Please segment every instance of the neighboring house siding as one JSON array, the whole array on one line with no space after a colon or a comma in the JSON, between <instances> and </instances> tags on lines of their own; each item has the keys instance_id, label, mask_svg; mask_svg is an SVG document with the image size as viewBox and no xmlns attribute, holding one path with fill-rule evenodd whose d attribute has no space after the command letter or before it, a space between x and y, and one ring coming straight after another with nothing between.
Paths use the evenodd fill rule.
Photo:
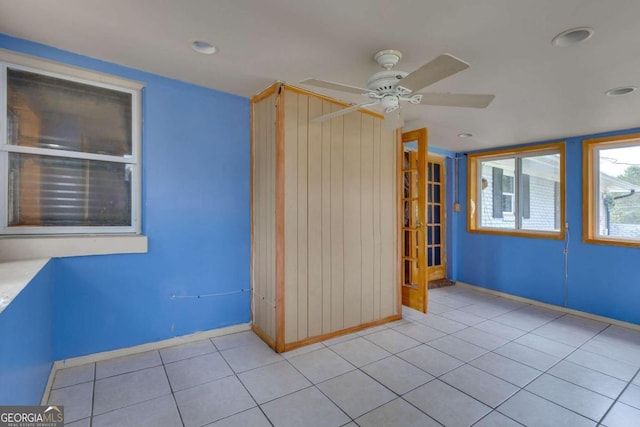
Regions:
<instances>
[{"instance_id":1,"label":"neighboring house siding","mask_svg":"<svg viewBox=\"0 0 640 427\"><path fill-rule=\"evenodd\" d=\"M523 229L532 230L549 230L553 229L556 222L556 210L555 203L556 195L554 189L555 185L554 181L535 176L530 176L529 192L530 196L530 214L529 218L524 218L522 223ZM492 168L489 166L483 166L482 177L487 180L487 186L482 192L481 198L482 220L482 226L486 227L507 228L514 228L515 222L514 214L504 213L502 218L493 218L493 196L492 191L493 185Z\"/></svg>"},{"instance_id":2,"label":"neighboring house siding","mask_svg":"<svg viewBox=\"0 0 640 427\"><path fill-rule=\"evenodd\" d=\"M603 199L603 193L600 193L599 202L598 212L596 213L598 220L599 225L598 227L598 231L599 235L606 235L606 218L605 214L606 210Z\"/></svg>"},{"instance_id":3,"label":"neighboring house siding","mask_svg":"<svg viewBox=\"0 0 640 427\"><path fill-rule=\"evenodd\" d=\"M530 179L530 219L524 219L522 224L524 229L533 230L550 230L554 229L555 219L555 202L554 181L539 177L531 176Z\"/></svg>"},{"instance_id":4,"label":"neighboring house siding","mask_svg":"<svg viewBox=\"0 0 640 427\"><path fill-rule=\"evenodd\" d=\"M481 191L481 223L483 227L510 228L514 228L515 224L515 220L514 216L508 213L504 213L502 218L493 218L493 196L492 192L493 184L493 175L491 166L483 165L482 172L482 177L487 180L488 185Z\"/></svg>"},{"instance_id":5,"label":"neighboring house siding","mask_svg":"<svg viewBox=\"0 0 640 427\"><path fill-rule=\"evenodd\" d=\"M598 231L599 235L604 236L609 236L623 238L632 238L636 239L640 238L640 224L634 223L630 223L616 222L620 220L620 216L616 216L620 209L627 210L627 211L631 210L636 212L640 212L640 198L636 200L632 199L626 199L623 201L617 201L611 212L610 228L609 233L607 233L606 216L606 208L604 202L604 193L600 193L599 202L598 222L599 226ZM629 219L627 216L627 220L632 221L635 219L633 218ZM637 198L637 195L632 196Z\"/></svg>"},{"instance_id":6,"label":"neighboring house siding","mask_svg":"<svg viewBox=\"0 0 640 427\"><path fill-rule=\"evenodd\" d=\"M640 238L640 224L617 224L613 223L610 225L611 229L611 236L626 238L636 238L634 239Z\"/></svg>"}]
</instances>

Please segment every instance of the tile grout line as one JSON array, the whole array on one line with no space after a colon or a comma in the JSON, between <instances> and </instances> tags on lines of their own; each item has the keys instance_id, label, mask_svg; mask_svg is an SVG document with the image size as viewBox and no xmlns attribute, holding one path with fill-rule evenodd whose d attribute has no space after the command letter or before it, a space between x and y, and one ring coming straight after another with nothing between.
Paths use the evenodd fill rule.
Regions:
<instances>
[{"instance_id":1,"label":"tile grout line","mask_svg":"<svg viewBox=\"0 0 640 427\"><path fill-rule=\"evenodd\" d=\"M474 424L478 422L483 418L487 416L492 412L497 411L497 409L479 400L475 397L470 395L464 391L459 389L453 385L440 378L445 375L466 365L468 365L483 372L509 384L511 383L492 374L475 367L468 362L470 362L484 356L492 351L483 348L467 341L463 340L464 342L482 349L482 350L486 350L483 354L476 357L466 362L455 357L441 350L436 348L429 345L428 344L429 341L422 342L416 346L394 353L384 359L395 356L418 369L433 377L429 381L412 389L401 395L395 394L400 398L407 403L437 422L432 416L420 409L404 398L404 396L413 391L425 385L434 380L438 380L451 387L463 394L478 402L483 405L491 409L490 411L478 420L475 421ZM451 369L439 375L435 375L425 370L402 358L397 354L413 349L422 345L426 345L431 348L457 360L462 363L462 364ZM463 330L473 327L473 325L467 325L457 321L458 320L445 318L445 319L453 321L465 325L465 328L458 331L448 333L444 331L439 331L445 333L445 335L441 337L436 338L430 341L434 341L438 339L444 338L448 336L453 336L456 338L454 334ZM424 326L432 327L424 324L418 320L414 321ZM502 402L500 404L507 400L517 392L515 392ZM375 361L363 366L368 366L377 362ZM520 386L514 384L515 388ZM399 331L395 331L401 334L403 333ZM364 370L363 372L368 375ZM377 381L374 377L373 379ZM391 391L395 393L392 389ZM457 338L461 340L461 338ZM366 412L368 413L372 411ZM507 343L503 344L506 345Z\"/></svg>"},{"instance_id":2,"label":"tile grout line","mask_svg":"<svg viewBox=\"0 0 640 427\"><path fill-rule=\"evenodd\" d=\"M447 320L453 321L464 325L464 328L454 332L447 332L443 331L421 322L417 319L412 320L412 322L416 322L421 325L433 328L445 334L444 336L423 342L421 345L426 345L431 348L457 360L461 362L462 364L436 376L406 360L396 355L398 357L415 367L422 370L428 374L433 376L432 380L428 381L426 384L434 380L438 380L451 387L457 391L471 398L485 406L492 409L479 419L473 422L476 424L493 412L497 412L510 419L512 419L496 410L498 406L499 406L517 393L523 389L520 386L509 382L488 372L469 364L473 361L490 353L493 353L493 350L488 350L467 341L454 335L454 334L475 326L476 325L467 325L454 319L450 319L446 317L434 314L436 316L441 317ZM494 408L480 401L476 398L461 390L441 379L445 375L466 365L468 365L500 380L519 388L519 390L514 393ZM484 353L466 362L459 359L437 348L428 345L428 341L434 341L438 339L447 337L448 336L453 336L471 345L473 345L487 351ZM436 420L431 416L405 399L402 395L401 398L412 406L439 423L440 422ZM495 350L521 337L517 337L510 340L504 344L494 349ZM492 318L485 318L482 316L476 316L484 318L483 322L494 319ZM507 311L510 312L526 307L526 306ZM404 394L405 395L418 388L422 387L424 384ZM497 336L486 331L482 331L492 335L506 339L506 338ZM475 304L470 304L461 308L472 306ZM493 317L497 317L508 312L506 312ZM522 336L526 335L527 331L522 331L525 332ZM438 303L442 305L447 305L443 303ZM450 311L458 310L460 309L453 309ZM519 362L514 360L514 362L521 363ZM525 366L529 366L524 364L523 364ZM397 331L401 333L403 332Z\"/></svg>"},{"instance_id":3,"label":"tile grout line","mask_svg":"<svg viewBox=\"0 0 640 427\"><path fill-rule=\"evenodd\" d=\"M548 371L563 361L565 361L569 356L582 348L587 343L603 332L611 326L613 325L610 324L598 333L565 356L549 367L539 375L524 386L521 389L555 405L574 413L582 417L595 422L599 425L603 418L599 422L591 418L572 409L566 407L534 392L524 389L536 380L545 374L555 377L553 374L548 373ZM559 378L561 380L596 394L601 394L582 386L563 379ZM616 398L605 412L605 416L611 409L617 400ZM557 318L558 319L568 315L568 313ZM541 327L553 321L553 320L540 326ZM581 350L585 352L589 350ZM532 333L535 329L529 332ZM625 389L628 387L628 383ZM541 350L533 349L539 351ZM541 352L547 354L549 353Z\"/></svg>"},{"instance_id":4,"label":"tile grout line","mask_svg":"<svg viewBox=\"0 0 640 427\"><path fill-rule=\"evenodd\" d=\"M311 386L307 387L302 390L312 387L316 389L324 396L342 412L351 421L349 421L343 425L347 425L352 422L356 423L354 418L353 418L335 402L320 389L317 385L335 378L337 378L348 373L353 372L359 368L357 367L347 360L340 355L334 352L329 346L325 345L323 349L318 349L311 352L325 349L329 350L341 359L353 367L355 368L346 372L324 380L318 383L314 382L309 378L300 370L288 359L283 357L288 363L308 381L310 382ZM304 353L293 357L302 356L309 353ZM292 392L291 394L296 393Z\"/></svg>"},{"instance_id":5,"label":"tile grout line","mask_svg":"<svg viewBox=\"0 0 640 427\"><path fill-rule=\"evenodd\" d=\"M484 419L490 416L494 412L514 422L519 425L526 427L525 425L511 417L500 412L496 409L492 409L492 411L491 411L478 420L473 423L472 426L474 426L481 422ZM513 395L509 397L510 399Z\"/></svg>"},{"instance_id":6,"label":"tile grout line","mask_svg":"<svg viewBox=\"0 0 640 427\"><path fill-rule=\"evenodd\" d=\"M92 399L91 403L90 420L90 427L92 427L93 426L94 410L95 394L96 395L95 391L97 379L97 363L93 363L94 371L94 376L92 386Z\"/></svg>"},{"instance_id":7,"label":"tile grout line","mask_svg":"<svg viewBox=\"0 0 640 427\"><path fill-rule=\"evenodd\" d=\"M448 373L465 365L469 365L475 368L473 365L469 363L489 353L493 353L497 349L507 345L507 344L511 343L525 335L532 333L537 329L542 327L552 322L568 315L569 314L565 313L544 323L533 329L529 331L523 331L526 332L522 336L515 338L504 344L502 346L496 347L496 349L485 352L484 354L472 359L467 362L462 361L451 355L443 351L443 353L460 361L464 363L463 364L444 373L434 378L439 380L452 387L458 391L470 397L486 406L490 407L490 406L480 401L474 397L459 389L445 381L440 378ZM586 342L577 347L571 352L562 358L561 358L555 363L542 372L539 369L532 367L541 373L538 375L528 383L522 387L518 385L512 384L521 389L511 395L497 406L494 408L487 414L485 416L489 415L492 411L496 411L503 415L508 416L504 414L497 410L499 406L500 406L509 399L519 392L523 390L533 394L538 397L548 401L564 409L572 412L578 414L578 415L587 419L591 419L584 415L551 401L542 396L536 394L524 389L537 379L546 373L560 362L565 360L569 356L582 347ZM531 367L528 365L519 361L506 356L504 356L498 353L494 353L500 356L504 357L518 363ZM465 329L472 327L474 325L465 325L468 327L452 333L448 333L448 334L444 336L450 336ZM505 382L509 383L509 382L479 368L476 368ZM545 352L537 349L532 349L553 357L558 357ZM579 387L583 388L594 393L597 393L592 390L587 389L584 387L579 386L581 385L574 384L575 385ZM587 342L599 335L599 333L593 337L589 340ZM571 382L561 379L559 380L565 381L571 384ZM600 333L608 328L609 327L605 327ZM434 347L428 346L437 350L442 351ZM521 344L525 347L532 348L525 345ZM453 319L444 318L446 319L456 321ZM427 342L423 344L428 345ZM525 306L520 308L526 308ZM472 343L468 344L476 345ZM545 336L541 338L546 338ZM476 346L480 348L482 347ZM487 319L490 320L492 319ZM462 322L457 322L460 323ZM430 325L425 325L428 326ZM509 325L504 325L507 326ZM440 337L443 338L445 337ZM457 338L460 339L462 338Z\"/></svg>"},{"instance_id":8,"label":"tile grout line","mask_svg":"<svg viewBox=\"0 0 640 427\"><path fill-rule=\"evenodd\" d=\"M440 350L430 346L433 349L441 352L446 355L455 359L461 362L462 364L450 370L445 372L438 376L432 374L417 366L397 355L399 353L413 349L418 347L422 345L427 345L425 341L425 343L421 343L416 346L394 353L389 352L390 355L376 361L373 361L361 367L355 367L359 370L365 374L384 387L388 389L389 388L376 379L370 376L367 372L362 370L363 367L373 364L390 357L395 356L408 363L418 369L433 377L433 378L428 381L424 384L415 387L402 395L400 395L389 389L393 393L399 398L406 402L415 408L419 411L423 413L431 419L433 419L439 423L439 422L430 415L414 405L402 397L414 390L423 386L436 379L441 381L449 386L471 398L477 401L483 405L492 409L486 415L490 413L495 409L474 397L461 390L460 390L449 384L445 381L440 380L440 377L469 363L460 360ZM375 408L361 415L361 416L373 411L386 404L390 402L386 402L386 403ZM443 338L447 336L452 335L452 333L447 333L442 337L437 338ZM482 355L477 357L481 357L489 352L489 350ZM366 340L375 345L378 345L368 340ZM465 324L466 328L471 327L466 325ZM383 350L388 351L384 347ZM329 347L332 351L334 350ZM427 326L426 324L422 326ZM397 331L395 332L402 333ZM338 343L333 345L340 344ZM381 348L383 347L377 346ZM471 360L475 360L475 358Z\"/></svg>"},{"instance_id":9,"label":"tile grout line","mask_svg":"<svg viewBox=\"0 0 640 427\"><path fill-rule=\"evenodd\" d=\"M435 419L430 415L406 400L404 396L429 383L436 379L464 395L491 409L487 413L473 423L479 422L494 412L520 423L497 409L514 396L524 390L528 393L567 411L589 420L595 421L589 417L526 389L530 385L545 374L578 388L585 390L613 401L604 413L596 423L600 425L620 399L640 374L640 369L636 368L635 374L628 380L623 380L587 366L567 359L579 350L604 359L603 362L609 361L634 366L629 363L583 348L592 342L605 343L600 337L608 337L606 331L616 331L612 329L613 324L602 322L607 325L577 346L567 344L552 338L537 334L536 331L554 322L565 318L569 319L572 315L568 313L563 313L543 323L528 331L517 328L522 334L492 349L485 348L455 335L460 332L471 328L475 328L478 324L491 321L506 327L514 327L494 320L495 318L536 306L528 304L488 318L463 310L482 303L471 303L457 308L452 308L448 312L457 311L484 319L478 323L470 324L440 315L446 312L431 315L446 321L458 323L464 328L450 333L429 325L427 316L404 316L405 322L391 326L385 324L383 328L371 333L355 333L345 340L329 344L322 342L322 347L303 353L291 357L301 356L318 350L327 349L354 368L353 370L325 379L316 384L308 378L292 363L290 359L281 355L280 360L272 362L240 372L235 371L213 341L213 338L206 338L213 346L215 351L197 355L165 363L161 353L157 350L162 367L169 385L169 389L179 414L181 422L184 426L184 421L176 399L175 392L168 376L166 365L213 354L218 352L232 373L222 378L217 378L206 383L214 382L234 375L254 402L257 407L270 424L274 425L261 406L273 401L310 388L314 387L352 421L357 424L355 420L317 386L318 385L353 372L359 371L374 382L392 393L394 397L389 401L377 406L358 416L359 418L376 410L399 398L430 418ZM260 369L284 360L287 361L291 367L310 383L310 385L259 404L241 379L240 374ZM464 366L467 365L508 384L512 385L518 389L494 407L488 405L445 381L442 377ZM364 368L392 357L397 357L404 362L432 377L425 383L415 387L403 394L399 394L365 371ZM583 369L626 383L615 399L584 386L558 376L550 372L554 368L563 362L570 363ZM522 386L513 383L473 365L471 363L478 359L488 355L488 353L499 356L535 370L539 374ZM456 360L462 364L436 376L397 355L419 347L423 345ZM355 366L332 348L339 344L351 341L358 338L363 338L365 342L373 345L389 353L380 359L369 362L361 366ZM508 356L503 355L495 351L514 342L522 346L558 360L542 370ZM483 353L466 361L430 345L429 343L447 337L452 337L479 349L483 350ZM408 339L415 340L417 344L399 351L393 352L372 340L370 336L376 333L390 330L400 334ZM515 342L519 339L528 335L532 338L538 337L549 341L550 346L554 343L563 344L571 348L570 352L561 357L542 350L537 347ZM419 340L394 328L412 324L417 327L427 327L443 334L441 337L430 339L426 341ZM93 380L70 385L58 388L61 389L87 383L92 381L92 395L89 422L93 426L96 394L95 394L97 383L97 363L93 363L94 367ZM150 366L105 377L99 380L112 378L157 367L158 366ZM163 396L159 396L102 413L105 414L153 400ZM467 299L466 293L447 292L448 298L455 300L458 294ZM478 328L483 332L502 340L507 340L507 338L482 329ZM247 409L217 420L213 422L228 418L253 409ZM248 344L228 348L224 350L251 346ZM443 303L438 302L439 305L451 307ZM202 385L202 384L186 388L188 389ZM541 348L546 348L544 341ZM614 334L611 338L618 338ZM594 332L587 329L585 332ZM622 342L628 342L622 338ZM580 325L575 325L578 329Z\"/></svg>"},{"instance_id":10,"label":"tile grout line","mask_svg":"<svg viewBox=\"0 0 640 427\"><path fill-rule=\"evenodd\" d=\"M146 403L159 398L171 395L171 387L170 392L166 394L146 399L141 400L134 403L129 403L119 407L108 410L99 414L93 414L92 410L92 418L96 416L100 416L114 412L119 410L129 408L141 404ZM160 367L160 365L156 366L145 369L151 369ZM133 372L139 372L142 370L132 371ZM114 377L108 377L103 379L112 378ZM98 380L98 381L102 380L102 379Z\"/></svg>"},{"instance_id":11,"label":"tile grout line","mask_svg":"<svg viewBox=\"0 0 640 427\"><path fill-rule=\"evenodd\" d=\"M286 361L295 369L296 369L285 357L280 355L281 356L281 360L264 365L253 368L245 371L240 372L236 372L231 366L220 350L218 350L221 356L227 365L231 370L233 374L256 404L256 406L260 411L271 426L275 426L272 421L265 412L262 407L262 405L305 389L310 387L306 387L273 399L259 404L244 383L239 376L240 373L250 372L282 361ZM248 411L254 408L249 408L244 411L239 412L220 419L213 422L214 423L223 419ZM224 350L227 350L234 348L242 347L242 345L234 347ZM217 349L219 348L212 342ZM312 387L313 383L309 381ZM251 346L249 344L245 346Z\"/></svg>"},{"instance_id":12,"label":"tile grout line","mask_svg":"<svg viewBox=\"0 0 640 427\"><path fill-rule=\"evenodd\" d=\"M354 369L349 371L324 380L318 383L313 383L310 379L305 376L311 383L315 387L335 405L342 411L344 412L351 421L357 424L356 419L357 418L353 418L348 414L335 402L318 387L317 385L327 382L355 371L359 371L395 395L394 398L356 417L359 418L399 398L402 399L402 395L400 395L370 375L365 371L361 368L395 356L397 357L395 353L390 353L389 355L361 366L362 367L358 367L331 348L331 346L337 345L355 339L359 338L363 338L370 343L379 347L385 351L389 352L388 351L375 343L366 339L364 335L358 335L357 337L336 343L330 346L326 345L324 347L348 363L356 369ZM425 413L418 408L417 408L421 413ZM421 385L414 388L415 389L423 385ZM388 327L385 329L393 329ZM377 331L373 333L380 332L381 331ZM303 376L305 375L299 371ZM427 373L427 374L432 376L431 374ZM349 424L348 422L344 425ZM422 371L426 373L423 369ZM434 419L430 417L428 418Z\"/></svg>"},{"instance_id":13,"label":"tile grout line","mask_svg":"<svg viewBox=\"0 0 640 427\"><path fill-rule=\"evenodd\" d=\"M492 350L482 349L487 350L484 354L472 359L467 362L461 361L463 364L444 373L438 376L434 376L434 379L438 379L442 381L455 389L476 400L473 396L469 396L468 394L463 391L458 389L445 381L441 380L440 378L448 373L465 365L469 365L477 369L480 369L469 364L469 363L489 353L493 353L511 360L517 363L522 363L522 362L511 358L506 356L501 355L498 353L494 353L495 350L500 348L512 342L514 342L518 339L529 334L532 334L551 341L556 342L559 344L565 344L554 340L552 338L548 338L541 335L535 334L535 330L536 330L544 326L564 317L568 316L568 313L565 313L553 318L528 331L522 330L523 334L520 336L512 339L502 345L497 347ZM532 392L524 389L531 383L546 373L552 376L554 376L547 372L555 366L561 362L566 360L569 356L579 349L585 344L593 339L605 330L610 326L610 324L604 328L600 331L578 346L574 347L573 345L569 346L575 349L563 357L559 357L559 360L544 370L539 370L536 368L531 367L541 373L522 387L516 384L511 383L507 381L481 369L480 370L484 372L489 375L493 376L501 380L511 384L519 388L519 390L515 393L508 397L510 398L517 393L522 390L524 390L530 393ZM454 334L468 328L476 326L474 325L468 325L463 323L466 327L459 331L451 332L440 331L447 334L439 338L443 338L447 336L453 336L464 341L469 344L481 348L481 347L467 341L462 338L456 337ZM587 388L563 379L558 377L559 380L565 381L568 383L600 395L601 394ZM550 401L551 403L552 403L564 409L577 414L582 417L589 419L589 418L570 409L563 406ZM487 414L484 416L488 416L491 412L495 411L509 418L508 416L503 414L497 410L497 407L509 399L507 398L499 405ZM425 326L434 327L427 324L423 324L423 323L419 321L419 317L414 319L410 323L417 322ZM543 354L553 357L558 357L552 354L547 353L538 349L532 349L542 353ZM529 307L530 305L525 305L527 306L519 307L507 312L512 312ZM483 322L489 320L495 321L494 318L502 315L507 313L502 314L495 316L491 318L484 318ZM454 319L450 319L444 316L438 316L444 319L456 322L461 323ZM541 398L545 400L549 401L549 400L545 398L534 393L532 394ZM427 345L432 348L428 343L429 341L424 342L419 345ZM470 304L460 308L468 307L475 304ZM587 367L583 368L589 369L595 372L599 372L594 370ZM417 368L422 370L422 369L414 365L407 361L409 363ZM525 347L532 348L523 344L519 344ZM490 334L491 335L495 335L486 331L482 331ZM530 366L526 364L522 364L525 366ZM428 371L427 374L432 375ZM446 351L442 353L447 354ZM458 308L453 310L459 310ZM401 333L401 331L395 331ZM438 349L434 350L442 351ZM396 353L392 355L398 355ZM479 317L484 317L482 316L476 316ZM508 324L504 326L509 326ZM505 338L501 337L497 336L500 338ZM485 405L489 407L489 405ZM460 310L463 311L465 310ZM515 328L518 329L520 328ZM413 337L408 337L411 338ZM416 347L411 347L414 348ZM405 351L407 350L402 350ZM447 355L450 356L452 355ZM376 362L371 362L374 363ZM608 396L603 396L606 397Z\"/></svg>"},{"instance_id":14,"label":"tile grout line","mask_svg":"<svg viewBox=\"0 0 640 427\"><path fill-rule=\"evenodd\" d=\"M610 406L605 412L597 423L601 426L602 423L613 408L619 401L619 400L622 396L632 384L635 378L639 375L640 371L638 368L635 374L635 375L631 377L631 378L627 384L619 394ZM625 404L624 402L620 402L621 404Z\"/></svg>"},{"instance_id":15,"label":"tile grout line","mask_svg":"<svg viewBox=\"0 0 640 427\"><path fill-rule=\"evenodd\" d=\"M223 358L229 367L234 373L234 375L239 383L241 384L244 389L254 402L256 406L254 408L258 408L265 417L269 423L273 426L273 422L269 418L262 408L260 403L258 403L256 399L242 380L239 375L239 373L236 373L231 367L226 359ZM253 408L247 408L249 409L232 414L227 417L221 418L214 421L214 423L222 419L228 418L236 415L240 413L245 412ZM268 364L263 366L268 366L272 364ZM264 404L269 402L263 402ZM278 363L277 361L273 363Z\"/></svg>"},{"instance_id":16,"label":"tile grout line","mask_svg":"<svg viewBox=\"0 0 640 427\"><path fill-rule=\"evenodd\" d=\"M560 362L565 360L569 356L582 347L583 343L582 345L576 348L571 352L564 357L559 359L559 360L549 367L543 371L541 371L538 369L522 362L500 354L498 353L494 353L500 356L504 357L513 361L530 367L539 371L541 373L522 387L515 385L521 389L511 395L506 399L494 408L491 409L494 411L496 411L501 414L508 417L508 415L504 414L498 410L499 407L511 398L516 394L522 391L525 391L534 395L553 404L566 410L574 413L586 419L592 420L590 418L571 409L563 406L544 397L525 389L527 387L536 380L546 373ZM532 333L537 329L546 325L569 314L564 314L550 320L527 332L523 335L514 339L489 352L491 353L500 348L505 346L526 335ZM487 354L488 353L484 353L484 354L473 359L468 362L464 362L464 364L449 371L437 377L439 380L468 396L468 394L443 380L440 380L440 377L450 372L463 366L468 364L473 361ZM542 353L551 356L556 357L558 356L551 355L543 351L526 346L527 345L519 344L532 349ZM483 370L483 371L492 376L492 374ZM480 401L472 396L469 396L478 401ZM491 411L484 416L488 416L492 411ZM603 329L604 332L608 327ZM609 409L614 405L612 404ZM450 356L455 358L454 356L448 355ZM571 384L573 383L566 381ZM484 404L488 407L489 405ZM591 389L590 391L594 392ZM482 401L481 403L485 404ZM596 334L596 336L598 335L600 334ZM469 365L473 367L473 365ZM496 377L500 379L502 378ZM526 307L521 307L524 308ZM504 325L507 326L509 325ZM520 328L515 328L518 329ZM452 334L447 334L450 335ZM475 368L478 369L480 368ZM580 385L575 385L578 386Z\"/></svg>"},{"instance_id":17,"label":"tile grout line","mask_svg":"<svg viewBox=\"0 0 640 427\"><path fill-rule=\"evenodd\" d=\"M175 392L168 375L162 354L159 350L158 353L160 358L167 382L168 383L172 398L176 406L176 409L178 413L180 421L181 422L183 427L185 426L184 420L182 414L182 410L181 412L180 407L178 404L177 399L175 395Z\"/></svg>"}]
</instances>

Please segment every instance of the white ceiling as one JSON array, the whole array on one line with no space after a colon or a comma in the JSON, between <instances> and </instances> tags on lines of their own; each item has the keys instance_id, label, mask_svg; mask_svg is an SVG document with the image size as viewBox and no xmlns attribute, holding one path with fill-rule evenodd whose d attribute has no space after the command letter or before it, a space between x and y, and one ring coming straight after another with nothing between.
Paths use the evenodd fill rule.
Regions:
<instances>
[{"instance_id":1,"label":"white ceiling","mask_svg":"<svg viewBox=\"0 0 640 427\"><path fill-rule=\"evenodd\" d=\"M209 0L56 0L0 0L0 29L3 33L250 98L278 79L294 84L310 76L362 87L370 75L379 70L372 57L379 49L400 49L405 55L397 68L410 72L442 53L449 53L470 63L471 68L428 87L430 92L493 93L497 97L487 109L417 106L403 110L408 129L428 126L431 145L454 151L465 151L640 126L640 92L618 98L604 96L606 89L626 85L640 86L640 0ZM560 31L579 26L592 26L596 34L583 44L565 48L552 47L550 41ZM196 38L211 41L221 50L211 57L194 53L189 45ZM351 102L362 101L357 95L327 94ZM459 132L472 132L474 137L460 140Z\"/></svg>"}]
</instances>

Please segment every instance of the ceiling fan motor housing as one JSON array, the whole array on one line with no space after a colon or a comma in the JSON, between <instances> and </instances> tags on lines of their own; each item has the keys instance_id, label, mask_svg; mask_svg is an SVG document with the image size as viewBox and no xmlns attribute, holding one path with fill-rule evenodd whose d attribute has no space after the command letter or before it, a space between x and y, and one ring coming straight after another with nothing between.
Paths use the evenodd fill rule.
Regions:
<instances>
[{"instance_id":1,"label":"ceiling fan motor housing","mask_svg":"<svg viewBox=\"0 0 640 427\"><path fill-rule=\"evenodd\" d=\"M400 80L409 74L405 72L396 70L387 70L376 73L367 80L367 89L380 94L386 94L395 91L396 85Z\"/></svg>"}]
</instances>

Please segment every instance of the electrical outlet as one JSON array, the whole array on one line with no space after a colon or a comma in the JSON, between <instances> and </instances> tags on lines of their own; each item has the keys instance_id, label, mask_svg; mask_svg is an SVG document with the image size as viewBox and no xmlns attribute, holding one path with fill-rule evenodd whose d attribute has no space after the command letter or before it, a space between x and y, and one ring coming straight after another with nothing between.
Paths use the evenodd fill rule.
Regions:
<instances>
[{"instance_id":1,"label":"electrical outlet","mask_svg":"<svg viewBox=\"0 0 640 427\"><path fill-rule=\"evenodd\" d=\"M453 208L454 212L459 212L460 210L460 204L458 203L454 203Z\"/></svg>"}]
</instances>

